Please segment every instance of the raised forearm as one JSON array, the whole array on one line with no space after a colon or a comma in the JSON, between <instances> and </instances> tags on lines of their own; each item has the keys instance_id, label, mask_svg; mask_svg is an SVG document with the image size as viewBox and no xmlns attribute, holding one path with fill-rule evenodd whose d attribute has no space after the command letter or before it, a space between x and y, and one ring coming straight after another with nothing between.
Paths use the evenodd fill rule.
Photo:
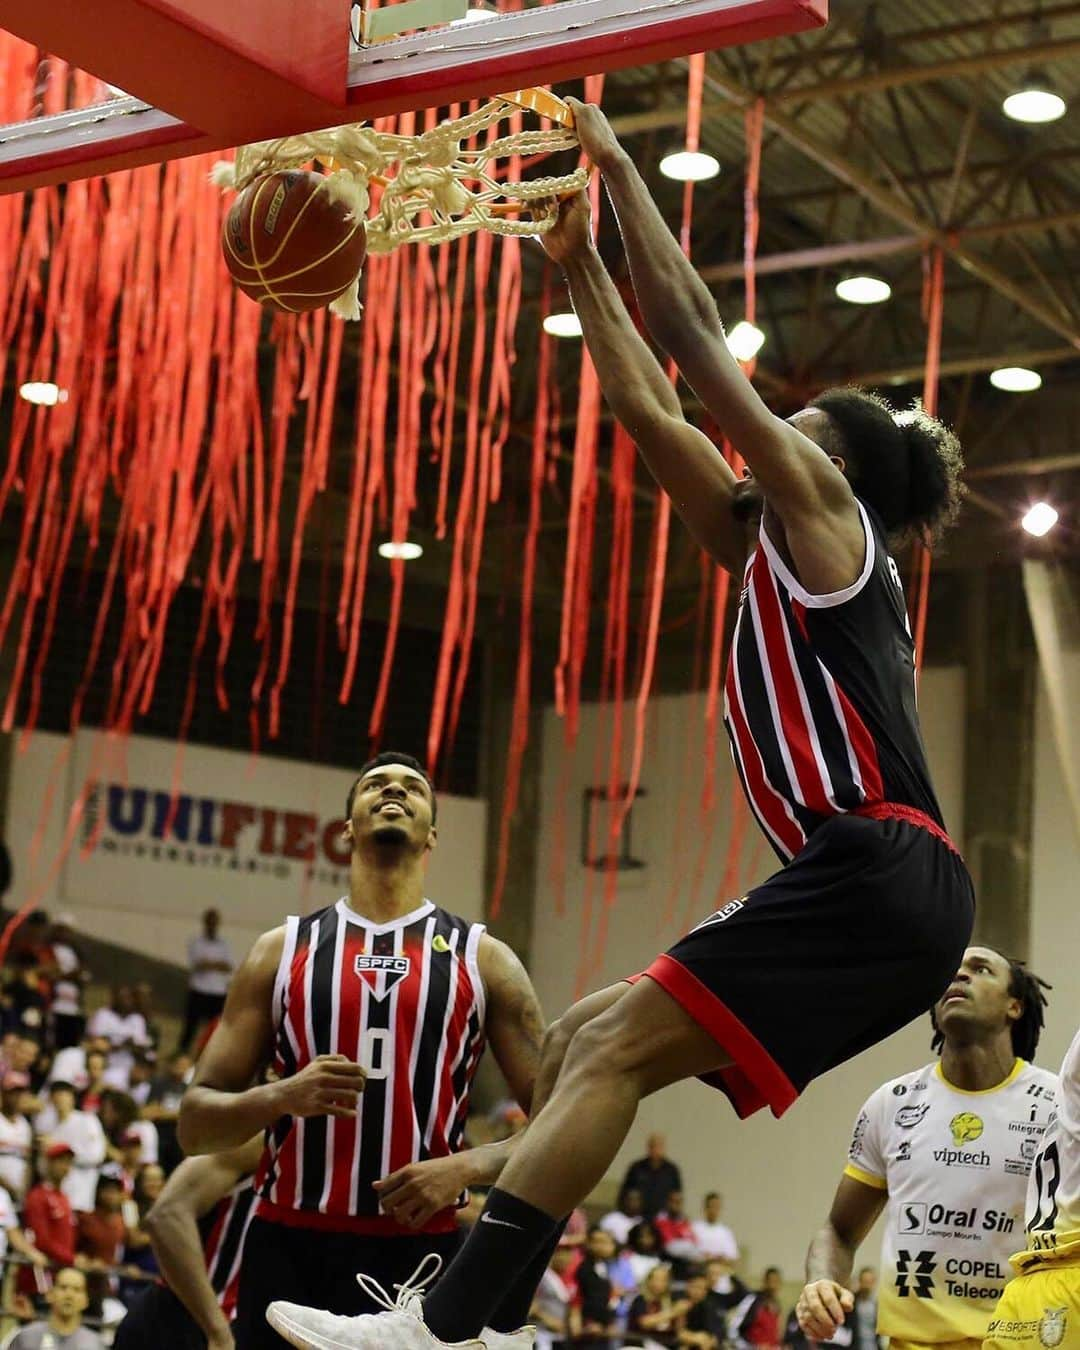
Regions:
<instances>
[{"instance_id":1,"label":"raised forearm","mask_svg":"<svg viewBox=\"0 0 1080 1350\"><path fill-rule=\"evenodd\" d=\"M830 1280L847 1287L851 1278L857 1246L841 1237L832 1223L827 1223L812 1240L806 1259L806 1277L808 1283L824 1280Z\"/></svg>"},{"instance_id":2,"label":"raised forearm","mask_svg":"<svg viewBox=\"0 0 1080 1350\"><path fill-rule=\"evenodd\" d=\"M583 336L606 399L618 419L632 436L660 414L681 418L681 408L676 394L654 355L634 325L618 292L596 250L590 246L566 261L564 268L575 310L582 324Z\"/></svg>"},{"instance_id":3,"label":"raised forearm","mask_svg":"<svg viewBox=\"0 0 1080 1350\"><path fill-rule=\"evenodd\" d=\"M203 1085L192 1085L183 1097L178 1120L178 1140L186 1154L195 1155L220 1152L238 1147L268 1128L283 1114L278 1083L257 1085L243 1092L225 1092Z\"/></svg>"},{"instance_id":4,"label":"raised forearm","mask_svg":"<svg viewBox=\"0 0 1080 1350\"><path fill-rule=\"evenodd\" d=\"M719 318L713 297L672 234L628 153L621 151L601 167L608 195L616 214L637 298L647 327L666 350L671 351L669 341L684 333L688 341L705 325L719 331Z\"/></svg>"}]
</instances>

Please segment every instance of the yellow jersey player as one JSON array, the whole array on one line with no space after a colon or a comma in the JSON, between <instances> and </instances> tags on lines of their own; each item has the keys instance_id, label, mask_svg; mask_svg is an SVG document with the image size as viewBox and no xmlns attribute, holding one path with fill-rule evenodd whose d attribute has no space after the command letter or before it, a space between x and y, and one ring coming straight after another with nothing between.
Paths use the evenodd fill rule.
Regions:
<instances>
[{"instance_id":1,"label":"yellow jersey player","mask_svg":"<svg viewBox=\"0 0 1080 1350\"><path fill-rule=\"evenodd\" d=\"M891 1350L980 1350L994 1307L1009 1277L1008 1259L1022 1228L1027 1177L1055 1102L1056 1076L1031 1064L1041 1028L1045 1002L1040 981L1018 964L987 948L972 947L932 1014L938 1061L883 1085L873 1093L858 1116L846 1166L828 1221L811 1245L798 1313L803 1331L813 1339L829 1340L854 1310L849 1285L856 1249L885 1210L877 1331L890 1338Z\"/></svg>"},{"instance_id":2,"label":"yellow jersey player","mask_svg":"<svg viewBox=\"0 0 1080 1350\"><path fill-rule=\"evenodd\" d=\"M992 1316L983 1350L1072 1350L1080 1345L1080 1034L1078 1030L1062 1065L1056 1110L1050 1120L1029 1178L1026 1209L1027 1249L1010 1259L1018 1277L1008 1284Z\"/></svg>"}]
</instances>

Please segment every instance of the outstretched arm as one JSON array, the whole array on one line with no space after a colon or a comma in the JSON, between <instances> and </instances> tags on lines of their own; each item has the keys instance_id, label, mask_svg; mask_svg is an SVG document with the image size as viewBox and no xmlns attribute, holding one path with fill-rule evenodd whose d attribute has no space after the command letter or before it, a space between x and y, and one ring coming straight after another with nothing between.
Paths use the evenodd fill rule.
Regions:
<instances>
[{"instance_id":1,"label":"outstretched arm","mask_svg":"<svg viewBox=\"0 0 1080 1350\"><path fill-rule=\"evenodd\" d=\"M731 503L736 477L713 442L685 421L677 395L656 358L635 327L591 240L588 198L582 193L562 204L558 224L541 239L546 250L566 275L575 309L606 400L639 449L653 477L669 495L676 510L700 546L731 572L741 572L746 557L745 528L732 516Z\"/></svg>"},{"instance_id":2,"label":"outstretched arm","mask_svg":"<svg viewBox=\"0 0 1080 1350\"><path fill-rule=\"evenodd\" d=\"M743 456L769 502L783 522L803 582L813 590L839 589L853 580L862 566L865 541L853 495L843 474L810 438L769 411L730 353L713 297L672 235L629 156L621 148L600 108L572 100L578 134L584 149L601 171L618 221L642 315L654 339L668 352L723 432ZM826 576L818 578L819 551L824 551Z\"/></svg>"}]
</instances>

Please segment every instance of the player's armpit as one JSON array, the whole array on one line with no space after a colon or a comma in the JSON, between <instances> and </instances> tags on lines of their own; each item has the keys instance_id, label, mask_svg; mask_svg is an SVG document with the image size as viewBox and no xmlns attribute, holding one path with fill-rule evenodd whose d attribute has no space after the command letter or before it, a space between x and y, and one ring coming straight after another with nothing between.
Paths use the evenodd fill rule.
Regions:
<instances>
[{"instance_id":1,"label":"player's armpit","mask_svg":"<svg viewBox=\"0 0 1080 1350\"><path fill-rule=\"evenodd\" d=\"M479 945L478 962L487 998L486 1034L495 1058L515 1098L525 1112L529 1112L547 1024L527 970L510 947L486 934Z\"/></svg>"}]
</instances>

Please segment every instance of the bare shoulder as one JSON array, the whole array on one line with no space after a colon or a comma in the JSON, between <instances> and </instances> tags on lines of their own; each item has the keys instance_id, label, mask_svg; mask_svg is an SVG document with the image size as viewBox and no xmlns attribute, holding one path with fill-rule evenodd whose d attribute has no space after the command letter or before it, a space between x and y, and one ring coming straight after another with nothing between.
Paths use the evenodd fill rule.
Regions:
<instances>
[{"instance_id":1,"label":"bare shoulder","mask_svg":"<svg viewBox=\"0 0 1080 1350\"><path fill-rule=\"evenodd\" d=\"M477 956L480 973L489 996L494 992L517 988L532 990L531 978L520 959L508 944L484 932L479 943Z\"/></svg>"},{"instance_id":2,"label":"bare shoulder","mask_svg":"<svg viewBox=\"0 0 1080 1350\"><path fill-rule=\"evenodd\" d=\"M280 963L284 949L286 933L285 924L259 935L240 967L240 972L256 978L267 973L275 974Z\"/></svg>"}]
</instances>

